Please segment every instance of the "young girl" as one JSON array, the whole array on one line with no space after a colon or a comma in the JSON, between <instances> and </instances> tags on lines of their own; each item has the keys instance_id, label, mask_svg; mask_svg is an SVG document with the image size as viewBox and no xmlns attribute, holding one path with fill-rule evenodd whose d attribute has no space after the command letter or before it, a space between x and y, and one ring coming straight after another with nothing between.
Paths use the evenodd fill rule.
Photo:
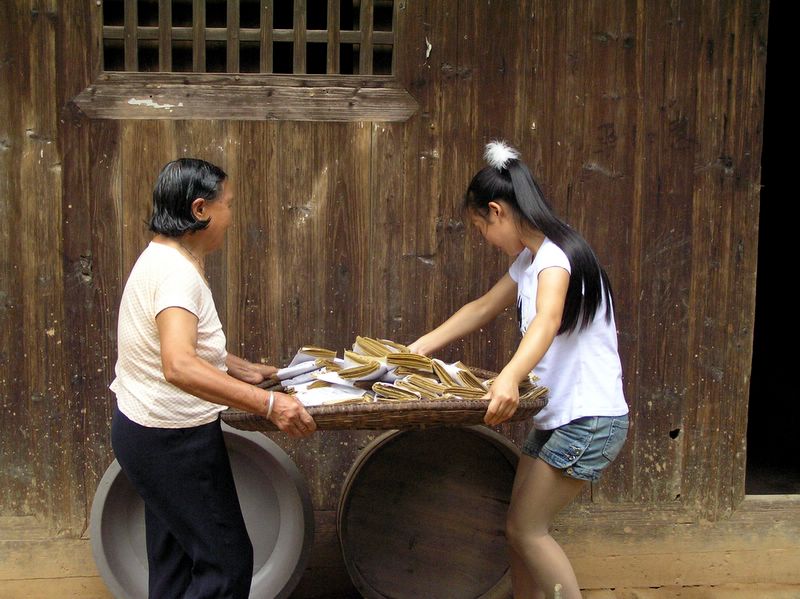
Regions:
<instances>
[{"instance_id":1,"label":"young girl","mask_svg":"<svg viewBox=\"0 0 800 599\"><path fill-rule=\"evenodd\" d=\"M508 272L486 294L462 307L445 322L411 344L410 350L427 355L481 327L515 302L522 339L515 354L498 375L486 396L490 401L484 422L497 426L512 416L519 402L518 384L532 371L541 378L540 383L549 389L548 405L534 417L534 428L524 445L513 488L506 531L510 543L512 580L515 599L552 597L556 585L561 585L563 599L581 598L579 587L569 560L548 531L556 515L579 494L587 481L595 481L620 451L628 432L628 408L624 398L610 283L591 248L579 234L554 215L517 151L501 142L488 143L485 156L489 164L474 176L466 192L464 206L472 222L487 241L515 259Z\"/></svg>"}]
</instances>

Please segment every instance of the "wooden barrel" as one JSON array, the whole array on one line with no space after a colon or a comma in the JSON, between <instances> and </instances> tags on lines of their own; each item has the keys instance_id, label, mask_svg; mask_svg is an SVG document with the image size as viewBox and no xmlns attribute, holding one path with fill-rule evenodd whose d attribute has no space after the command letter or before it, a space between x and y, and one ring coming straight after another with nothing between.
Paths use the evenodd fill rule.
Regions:
<instances>
[{"instance_id":1,"label":"wooden barrel","mask_svg":"<svg viewBox=\"0 0 800 599\"><path fill-rule=\"evenodd\" d=\"M504 529L519 452L508 439L484 426L458 428L437 428L425 430L393 431L378 438L362 451L347 475L338 507L337 525L344 561L353 583L363 596L370 599L435 597L439 599L505 599L511 597L509 562Z\"/></svg>"}]
</instances>

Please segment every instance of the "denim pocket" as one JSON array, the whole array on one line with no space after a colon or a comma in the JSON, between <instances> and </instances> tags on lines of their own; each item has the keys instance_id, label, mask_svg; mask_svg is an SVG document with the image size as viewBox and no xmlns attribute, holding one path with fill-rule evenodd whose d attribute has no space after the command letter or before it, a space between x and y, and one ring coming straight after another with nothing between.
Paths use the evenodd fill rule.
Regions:
<instances>
[{"instance_id":1,"label":"denim pocket","mask_svg":"<svg viewBox=\"0 0 800 599\"><path fill-rule=\"evenodd\" d=\"M607 460L612 461L617 457L625 443L627 436L629 423L627 415L619 418L615 418L611 421L610 426L609 434L604 445L602 453Z\"/></svg>"},{"instance_id":2,"label":"denim pocket","mask_svg":"<svg viewBox=\"0 0 800 599\"><path fill-rule=\"evenodd\" d=\"M593 440L596 432L597 417L585 417L576 420L555 430L543 450L549 454L549 463L558 468L566 468L573 465L579 460Z\"/></svg>"}]
</instances>

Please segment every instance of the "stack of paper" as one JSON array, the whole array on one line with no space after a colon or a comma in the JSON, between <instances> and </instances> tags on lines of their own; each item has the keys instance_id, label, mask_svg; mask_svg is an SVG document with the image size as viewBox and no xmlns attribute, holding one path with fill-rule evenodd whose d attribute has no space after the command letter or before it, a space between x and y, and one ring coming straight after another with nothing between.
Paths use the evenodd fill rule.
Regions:
<instances>
[{"instance_id":1,"label":"stack of paper","mask_svg":"<svg viewBox=\"0 0 800 599\"><path fill-rule=\"evenodd\" d=\"M315 346L303 346L288 366L279 370L277 375L286 391L295 394L305 406L383 401L408 401L458 399L483 399L493 380L485 381L476 376L461 362L451 364L411 352L406 346L387 339L357 336L352 348L344 350L342 359L337 356L335 351ZM547 391L536 385L536 377L531 376L520 384L520 399L535 398Z\"/></svg>"},{"instance_id":2,"label":"stack of paper","mask_svg":"<svg viewBox=\"0 0 800 599\"><path fill-rule=\"evenodd\" d=\"M420 394L414 391L400 387L394 384L381 382L373 383L372 389L376 394L376 399L379 401L383 400L396 401L413 401L422 399Z\"/></svg>"},{"instance_id":3,"label":"stack of paper","mask_svg":"<svg viewBox=\"0 0 800 599\"><path fill-rule=\"evenodd\" d=\"M390 355L386 356L386 361L387 365L402 367L410 370L426 372L433 372L432 360L426 356L412 353L395 353Z\"/></svg>"}]
</instances>

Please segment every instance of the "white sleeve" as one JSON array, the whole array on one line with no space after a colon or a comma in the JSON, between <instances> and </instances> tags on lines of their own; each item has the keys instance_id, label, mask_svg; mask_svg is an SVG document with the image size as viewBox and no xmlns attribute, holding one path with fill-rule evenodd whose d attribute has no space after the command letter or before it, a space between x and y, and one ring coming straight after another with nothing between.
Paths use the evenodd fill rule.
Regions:
<instances>
[{"instance_id":1,"label":"white sleeve","mask_svg":"<svg viewBox=\"0 0 800 599\"><path fill-rule=\"evenodd\" d=\"M201 295L196 274L183 269L172 271L158 281L155 288L154 307L156 316L165 309L171 307L179 307L187 310L199 318L200 312Z\"/></svg>"},{"instance_id":2,"label":"white sleeve","mask_svg":"<svg viewBox=\"0 0 800 599\"><path fill-rule=\"evenodd\" d=\"M547 268L554 267L559 267L571 274L571 266L568 258L564 252L555 244L551 242L542 245L536 257L536 262L535 273L537 278L541 271Z\"/></svg>"},{"instance_id":3,"label":"white sleeve","mask_svg":"<svg viewBox=\"0 0 800 599\"><path fill-rule=\"evenodd\" d=\"M510 267L508 272L510 276L515 283L519 283L519 280L526 267L530 264L530 250L524 249L517 257Z\"/></svg>"}]
</instances>

